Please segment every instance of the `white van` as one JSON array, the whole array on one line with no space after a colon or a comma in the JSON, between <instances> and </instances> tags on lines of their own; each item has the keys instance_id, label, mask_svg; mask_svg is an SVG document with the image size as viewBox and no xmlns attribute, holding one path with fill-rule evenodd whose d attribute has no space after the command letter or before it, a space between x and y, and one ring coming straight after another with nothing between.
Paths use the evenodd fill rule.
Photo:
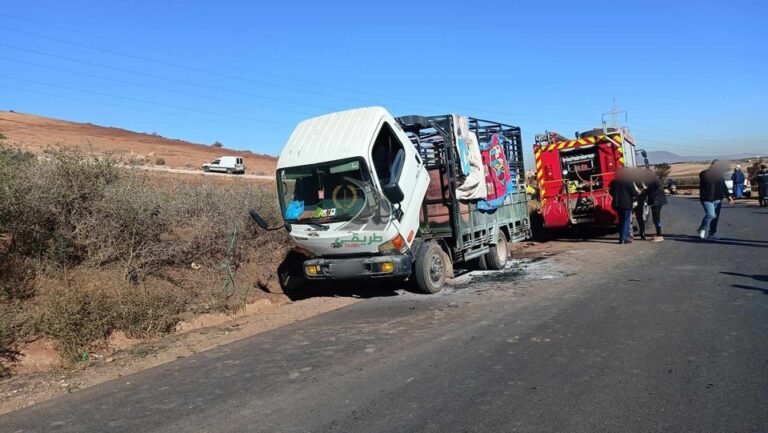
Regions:
<instances>
[{"instance_id":1,"label":"white van","mask_svg":"<svg viewBox=\"0 0 768 433\"><path fill-rule=\"evenodd\" d=\"M223 156L211 162L203 164L202 167L203 171L208 172L225 172L229 174L243 174L245 171L243 157L227 156Z\"/></svg>"}]
</instances>

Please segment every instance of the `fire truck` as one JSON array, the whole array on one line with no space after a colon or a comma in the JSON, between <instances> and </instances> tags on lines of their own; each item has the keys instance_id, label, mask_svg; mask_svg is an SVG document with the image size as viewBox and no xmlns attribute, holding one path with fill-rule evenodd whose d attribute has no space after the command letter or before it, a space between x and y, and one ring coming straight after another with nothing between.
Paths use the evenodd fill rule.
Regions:
<instances>
[{"instance_id":1,"label":"fire truck","mask_svg":"<svg viewBox=\"0 0 768 433\"><path fill-rule=\"evenodd\" d=\"M544 227L548 229L559 229L582 225L610 226L618 223L618 215L611 205L612 201L609 191L609 185L615 179L617 170L620 166L637 167L637 150L633 139L627 128L608 128L604 127L577 134L575 139L569 139L557 133L548 131L535 137L534 152L536 172L536 180L539 186L540 211ZM645 157L645 151L639 151Z\"/></svg>"}]
</instances>

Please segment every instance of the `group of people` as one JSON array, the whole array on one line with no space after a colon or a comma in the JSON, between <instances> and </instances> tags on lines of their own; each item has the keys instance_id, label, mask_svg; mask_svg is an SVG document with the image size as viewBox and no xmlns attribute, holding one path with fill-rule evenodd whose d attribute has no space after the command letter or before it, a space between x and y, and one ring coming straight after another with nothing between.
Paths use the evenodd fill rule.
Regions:
<instances>
[{"instance_id":1,"label":"group of people","mask_svg":"<svg viewBox=\"0 0 768 433\"><path fill-rule=\"evenodd\" d=\"M663 240L661 224L661 208L668 202L661 181L653 172L647 169L620 167L616 179L610 184L609 191L612 197L613 205L619 216L620 244L626 244L633 241L632 218L634 211L641 240L646 240L644 212L646 202L649 207L656 230L656 235L650 240L658 242ZM732 177L733 187L731 192L724 181L724 175L728 170L727 164L715 159L708 168L699 174L699 198L705 213L697 232L698 238L710 240L719 240L717 233L718 224L723 201L733 204L735 198L742 196L745 179L743 172L737 167ZM768 207L768 167L762 163L759 171L753 175L752 181L758 185L759 203L761 207Z\"/></svg>"},{"instance_id":2,"label":"group of people","mask_svg":"<svg viewBox=\"0 0 768 433\"><path fill-rule=\"evenodd\" d=\"M668 203L661 180L651 170L626 167L620 167L615 180L609 185L609 192L612 198L612 206L618 212L620 235L619 244L631 243L634 239L632 228L632 217L634 212L640 238L646 241L645 222L645 212L647 203L657 233L651 238L651 242L660 242L664 240L662 233L661 210L663 206Z\"/></svg>"}]
</instances>

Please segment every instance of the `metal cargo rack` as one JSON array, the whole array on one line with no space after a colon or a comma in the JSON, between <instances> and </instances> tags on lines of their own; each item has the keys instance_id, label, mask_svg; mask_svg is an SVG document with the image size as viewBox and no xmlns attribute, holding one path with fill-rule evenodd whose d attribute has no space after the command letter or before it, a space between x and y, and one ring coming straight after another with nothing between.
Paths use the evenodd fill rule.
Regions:
<instances>
[{"instance_id":1,"label":"metal cargo rack","mask_svg":"<svg viewBox=\"0 0 768 433\"><path fill-rule=\"evenodd\" d=\"M511 242L520 241L530 236L530 225L525 188L525 174L520 127L469 117L469 129L477 135L479 143L487 143L496 132L505 138L502 143L512 177L516 180L518 187L516 192L509 195L498 209L489 212L478 210L474 202L460 202L455 195L456 188L464 181L455 147L453 115L434 116L404 116L396 119L418 150L433 180L439 179L439 197L426 198L422 206L423 220L419 231L423 239L442 239L451 250L453 261L469 260L487 253L491 244L495 244L498 230L504 230ZM428 210L429 205L445 206L448 211L449 220L447 224L437 222L429 217Z\"/></svg>"}]
</instances>

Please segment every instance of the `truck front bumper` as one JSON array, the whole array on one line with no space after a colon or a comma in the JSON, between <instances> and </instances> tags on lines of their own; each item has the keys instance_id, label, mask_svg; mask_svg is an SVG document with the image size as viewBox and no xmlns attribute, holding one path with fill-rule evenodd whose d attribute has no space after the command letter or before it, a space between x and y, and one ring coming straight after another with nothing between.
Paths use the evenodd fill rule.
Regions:
<instances>
[{"instance_id":1,"label":"truck front bumper","mask_svg":"<svg viewBox=\"0 0 768 433\"><path fill-rule=\"evenodd\" d=\"M305 261L303 267L305 277L310 280L333 279L361 279L374 278L405 277L410 276L412 272L413 260L410 254L377 256L341 259L310 259ZM308 272L308 267L315 267L315 274ZM386 269L391 266L391 271Z\"/></svg>"}]
</instances>

